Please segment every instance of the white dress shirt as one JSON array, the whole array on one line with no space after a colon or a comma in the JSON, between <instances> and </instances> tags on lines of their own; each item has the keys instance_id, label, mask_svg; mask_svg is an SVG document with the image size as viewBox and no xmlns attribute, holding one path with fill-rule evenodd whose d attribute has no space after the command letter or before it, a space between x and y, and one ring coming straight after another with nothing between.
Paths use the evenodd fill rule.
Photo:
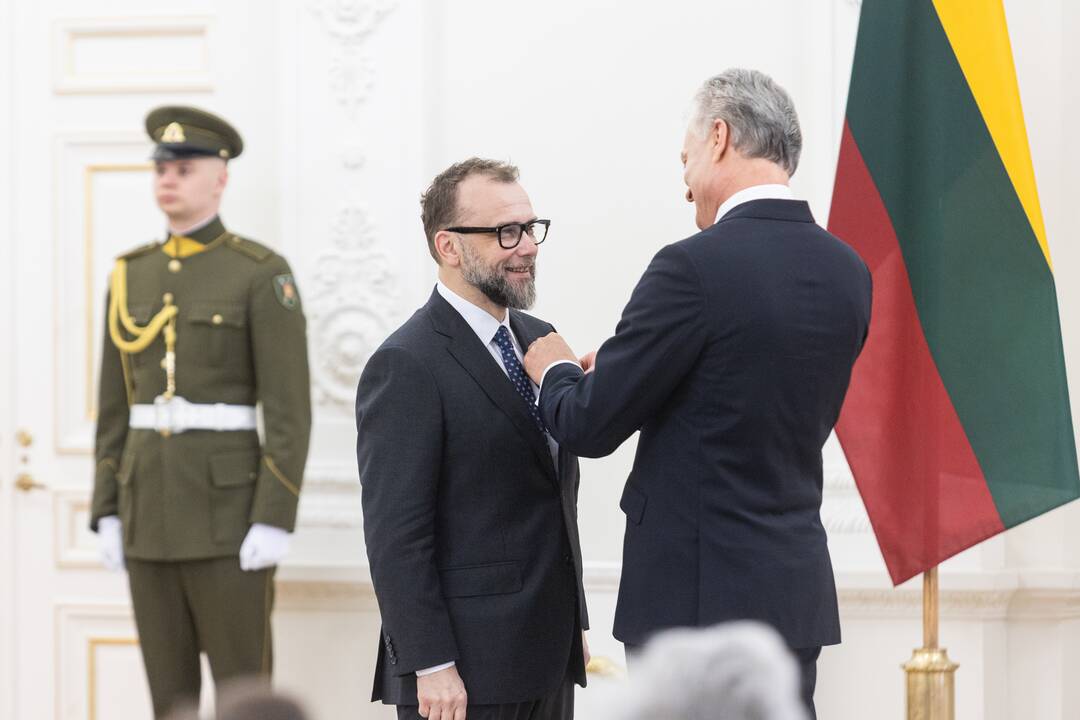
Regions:
<instances>
[{"instance_id":1,"label":"white dress shirt","mask_svg":"<svg viewBox=\"0 0 1080 720\"><path fill-rule=\"evenodd\" d=\"M506 327L511 339L515 353L520 361L523 360L524 355L519 343L513 332L509 322L509 312L505 311L502 321L497 320L485 310L475 305L448 288L445 284L439 281L436 286L437 291L462 317L483 343L504 373L507 373L500 350L495 340L495 335L500 326Z\"/></svg>"},{"instance_id":2,"label":"white dress shirt","mask_svg":"<svg viewBox=\"0 0 1080 720\"><path fill-rule=\"evenodd\" d=\"M782 199L789 200L795 198L789 186L780 184L764 184L747 187L735 193L722 203L717 213L717 222L737 206L753 200L770 199Z\"/></svg>"},{"instance_id":3,"label":"white dress shirt","mask_svg":"<svg viewBox=\"0 0 1080 720\"><path fill-rule=\"evenodd\" d=\"M437 291L462 317L474 332L509 379L509 374L502 358L502 354L495 340L495 335L500 327L506 327L516 356L523 366L524 354L519 342L512 330L509 320L509 311L505 311L502 321L497 320L485 310L479 307L457 294L440 281L436 285ZM416 671L416 676L420 677L453 667L456 663L452 662ZM558 445L549 434L545 434L555 467L558 468ZM538 397L539 388L530 381L534 394Z\"/></svg>"},{"instance_id":4,"label":"white dress shirt","mask_svg":"<svg viewBox=\"0 0 1080 720\"><path fill-rule=\"evenodd\" d=\"M717 213L717 222L737 206L753 200L768 199L782 199L789 200L795 198L789 186L780 184L764 184L747 187L735 193L722 203ZM577 361L569 360L560 360L552 363L545 368L541 380L540 387L541 387L548 371L557 365L566 363L580 365ZM539 403L540 392L538 388L536 396Z\"/></svg>"}]
</instances>

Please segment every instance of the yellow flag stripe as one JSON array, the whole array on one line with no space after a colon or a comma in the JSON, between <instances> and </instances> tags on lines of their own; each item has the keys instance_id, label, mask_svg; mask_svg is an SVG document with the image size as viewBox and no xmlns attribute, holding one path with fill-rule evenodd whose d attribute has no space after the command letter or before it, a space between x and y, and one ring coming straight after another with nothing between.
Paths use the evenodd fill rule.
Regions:
<instances>
[{"instance_id":1,"label":"yellow flag stripe","mask_svg":"<svg viewBox=\"0 0 1080 720\"><path fill-rule=\"evenodd\" d=\"M1020 201L1048 265L1052 267L1035 179L1002 0L932 0L939 18Z\"/></svg>"}]
</instances>

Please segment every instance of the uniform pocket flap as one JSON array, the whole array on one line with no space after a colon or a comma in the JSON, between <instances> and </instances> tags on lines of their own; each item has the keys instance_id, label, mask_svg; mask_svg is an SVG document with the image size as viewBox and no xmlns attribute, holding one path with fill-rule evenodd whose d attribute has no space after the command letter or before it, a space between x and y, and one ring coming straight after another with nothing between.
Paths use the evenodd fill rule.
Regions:
<instances>
[{"instance_id":1,"label":"uniform pocket flap","mask_svg":"<svg viewBox=\"0 0 1080 720\"><path fill-rule=\"evenodd\" d=\"M258 454L248 450L241 450L216 453L210 457L210 463L212 483L216 487L239 487L253 484L257 478Z\"/></svg>"},{"instance_id":2,"label":"uniform pocket flap","mask_svg":"<svg viewBox=\"0 0 1080 720\"><path fill-rule=\"evenodd\" d=\"M493 595L514 593L521 590L522 582L520 567L516 561L511 561L474 566L442 569L439 571L442 590L444 597L463 597Z\"/></svg>"},{"instance_id":3,"label":"uniform pocket flap","mask_svg":"<svg viewBox=\"0 0 1080 720\"><path fill-rule=\"evenodd\" d=\"M244 306L222 303L215 303L198 302L192 303L186 315L190 322L214 325L224 325L232 327L244 327L246 323L246 315Z\"/></svg>"},{"instance_id":4,"label":"uniform pocket flap","mask_svg":"<svg viewBox=\"0 0 1080 720\"><path fill-rule=\"evenodd\" d=\"M620 501L620 507L627 516L627 518L636 524L641 523L647 502L647 495L629 483L627 482Z\"/></svg>"}]
</instances>

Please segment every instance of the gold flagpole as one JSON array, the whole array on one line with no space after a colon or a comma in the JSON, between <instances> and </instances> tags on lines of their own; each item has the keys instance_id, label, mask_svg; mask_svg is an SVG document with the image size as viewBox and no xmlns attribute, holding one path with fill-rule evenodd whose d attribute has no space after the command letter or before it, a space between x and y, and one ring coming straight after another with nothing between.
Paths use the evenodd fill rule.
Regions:
<instances>
[{"instance_id":1,"label":"gold flagpole","mask_svg":"<svg viewBox=\"0 0 1080 720\"><path fill-rule=\"evenodd\" d=\"M936 565L923 574L923 647L913 651L912 658L902 666L906 673L907 685L907 720L954 720L954 675L958 665L949 660L945 648L938 648L938 618L939 614L938 569Z\"/></svg>"}]
</instances>

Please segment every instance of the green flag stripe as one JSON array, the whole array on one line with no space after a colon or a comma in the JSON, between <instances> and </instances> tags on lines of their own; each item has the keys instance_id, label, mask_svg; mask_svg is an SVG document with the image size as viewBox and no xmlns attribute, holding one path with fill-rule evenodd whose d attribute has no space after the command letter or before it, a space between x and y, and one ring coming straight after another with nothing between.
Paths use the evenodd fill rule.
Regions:
<instances>
[{"instance_id":1,"label":"green flag stripe","mask_svg":"<svg viewBox=\"0 0 1080 720\"><path fill-rule=\"evenodd\" d=\"M982 468L1004 524L1010 527L1080 495L1053 278L930 0L903 2L868 1L864 4L847 113L849 124L896 230L923 330L944 384Z\"/></svg>"}]
</instances>

